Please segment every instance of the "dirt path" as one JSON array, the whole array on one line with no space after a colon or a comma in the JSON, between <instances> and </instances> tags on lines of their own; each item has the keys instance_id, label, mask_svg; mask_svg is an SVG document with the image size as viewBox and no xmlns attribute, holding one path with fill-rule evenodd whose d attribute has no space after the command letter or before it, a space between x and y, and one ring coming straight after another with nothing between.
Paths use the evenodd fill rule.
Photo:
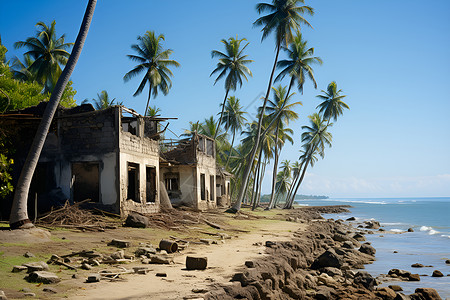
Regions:
<instances>
[{"instance_id":1,"label":"dirt path","mask_svg":"<svg viewBox=\"0 0 450 300\"><path fill-rule=\"evenodd\" d=\"M269 224L263 229L255 233L242 234L237 238L226 240L225 244L205 246L194 245L174 258L175 264L169 265L147 265L152 271L145 275L123 275L124 280L115 282L102 281L98 283L86 284L74 294L70 295L70 299L90 299L94 300L107 299L182 299L186 296L193 295L192 289L202 289L215 282L228 282L237 269L243 266L246 261L264 255L265 246L255 246L254 244L259 242L263 243L267 240L276 241L289 240L294 232L300 229L305 229L306 225L297 223L281 221ZM187 255L208 257L208 268L204 271L185 271L185 260ZM167 277L163 278L154 276L160 272L166 273ZM127 264L125 267L130 268Z\"/></svg>"}]
</instances>

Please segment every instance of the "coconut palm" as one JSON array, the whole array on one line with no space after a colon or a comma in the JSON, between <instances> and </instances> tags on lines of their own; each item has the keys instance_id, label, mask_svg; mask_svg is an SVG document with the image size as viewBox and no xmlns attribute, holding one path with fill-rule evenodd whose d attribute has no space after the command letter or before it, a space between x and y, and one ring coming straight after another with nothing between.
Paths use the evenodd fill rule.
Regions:
<instances>
[{"instance_id":1,"label":"coconut palm","mask_svg":"<svg viewBox=\"0 0 450 300\"><path fill-rule=\"evenodd\" d=\"M43 22L38 22L35 26L39 28L35 37L30 37L25 40L14 43L16 49L24 47L29 50L24 54L29 56L35 61L27 68L35 77L38 82L44 86L44 92L52 91L62 71L60 66L65 66L70 55L68 51L73 45L73 43L65 43L65 35L63 35L58 38L56 37L55 20L53 20L50 26L47 25Z\"/></svg>"},{"instance_id":2,"label":"coconut palm","mask_svg":"<svg viewBox=\"0 0 450 300\"><path fill-rule=\"evenodd\" d=\"M234 96L230 96L227 100L223 114L222 125L223 123L225 128L226 132L231 131L232 135L232 141L230 147L230 149L225 168L227 168L233 147L236 133L242 130L242 128L246 119L244 116L245 112L241 109L243 108L240 104L240 100Z\"/></svg>"},{"instance_id":3,"label":"coconut palm","mask_svg":"<svg viewBox=\"0 0 450 300\"><path fill-rule=\"evenodd\" d=\"M274 126L275 132L275 136L278 137L274 146L274 162L272 180L272 188L271 195L268 208L271 209L274 204L276 186L276 180L278 165L278 161L279 155L284 144L284 140L280 136L280 128L284 128L284 126L289 124L289 122L298 119L298 114L292 109L299 105L303 104L300 102L289 103L289 102L294 94L287 95L286 88L280 85L273 89L273 100L269 100L266 110L268 111L268 119L275 118L275 122Z\"/></svg>"},{"instance_id":4,"label":"coconut palm","mask_svg":"<svg viewBox=\"0 0 450 300\"><path fill-rule=\"evenodd\" d=\"M58 106L60 99L74 69L86 39L97 1L95 0L89 0L80 29L71 54L64 69L61 74L52 93L43 115L42 120L38 128L28 155L21 172L14 195L9 223L11 228L28 228L33 227L32 223L28 220L27 203L28 193L32 178L35 169L54 115Z\"/></svg>"},{"instance_id":5,"label":"coconut palm","mask_svg":"<svg viewBox=\"0 0 450 300\"><path fill-rule=\"evenodd\" d=\"M173 74L169 67L179 67L180 65L177 61L169 59L170 55L174 52L170 49L164 50L162 43L165 39L164 35L161 34L157 36L154 31L148 31L142 36L137 36L138 44L133 44L131 47L138 55L127 55L128 58L139 63L139 64L130 71L125 74L124 81L127 82L132 78L144 72L144 77L133 96L137 96L141 94L144 88L148 83L149 87L149 93L144 115L147 114L151 94L155 98L160 90L166 96L172 86L172 82L170 78Z\"/></svg>"},{"instance_id":6,"label":"coconut palm","mask_svg":"<svg viewBox=\"0 0 450 300\"><path fill-rule=\"evenodd\" d=\"M232 37L227 40L223 39L221 41L225 47L225 53L215 50L214 49L211 53L212 58L219 57L219 61L216 67L210 75L211 76L214 74L219 73L219 74L214 83L215 84L222 78L226 76L224 85L225 89L225 97L222 105L222 109L217 126L220 126L222 119L228 94L230 90L235 91L237 88L242 86L242 76L246 81L248 80L246 75L252 76L252 73L246 65L252 62L252 60L247 59L248 55L243 55L243 52L249 43L247 43L241 48L240 44L244 41L248 41L244 38L239 40L236 35L236 39Z\"/></svg>"},{"instance_id":7,"label":"coconut palm","mask_svg":"<svg viewBox=\"0 0 450 300\"><path fill-rule=\"evenodd\" d=\"M275 203L275 205L282 199L286 196L290 188L291 184L292 174L291 175L292 168L289 160L285 160L281 162L280 170L277 175L276 180L276 185L277 195Z\"/></svg>"},{"instance_id":8,"label":"coconut palm","mask_svg":"<svg viewBox=\"0 0 450 300\"><path fill-rule=\"evenodd\" d=\"M291 77L290 83L288 89L288 95L295 82L297 83L297 88L300 93L303 93L303 88L306 78L309 78L313 83L315 88L317 88L317 84L313 73L312 65L317 64L323 64L321 57L314 57L314 48L308 48L307 42L303 40L300 32L298 32L288 47L282 47L288 55L289 59L281 60L277 63L277 67L282 70L275 80L276 81L282 80L287 75Z\"/></svg>"},{"instance_id":9,"label":"coconut palm","mask_svg":"<svg viewBox=\"0 0 450 300\"><path fill-rule=\"evenodd\" d=\"M196 122L189 121L189 129L185 129L182 135L180 136L186 137L190 137L194 135L196 133L200 133L201 129L201 126L200 121L196 121Z\"/></svg>"},{"instance_id":10,"label":"coconut palm","mask_svg":"<svg viewBox=\"0 0 450 300\"><path fill-rule=\"evenodd\" d=\"M301 174L297 181L296 186L290 197L289 204L285 208L291 208L296 194L305 176L308 165L312 167L317 159L316 155L320 155L323 158L325 154L325 146L331 147L332 135L327 131L328 127L332 126L332 123L328 123L328 121L322 118L321 114L315 113L309 117L310 121L310 126L302 126L303 131L301 138L304 144L302 145L303 149L300 159L301 164L303 167Z\"/></svg>"},{"instance_id":11,"label":"coconut palm","mask_svg":"<svg viewBox=\"0 0 450 300\"><path fill-rule=\"evenodd\" d=\"M328 120L329 123L331 119L336 121L339 116L343 113L343 109L349 109L348 105L341 100L347 96L342 94L341 96L342 90L338 90L336 82L332 81L328 86L326 91L322 90L323 95L316 96L324 101L316 107L320 108L319 113L321 113L324 119Z\"/></svg>"},{"instance_id":12,"label":"coconut palm","mask_svg":"<svg viewBox=\"0 0 450 300\"><path fill-rule=\"evenodd\" d=\"M16 57L12 59L11 72L12 70L13 76L14 78L19 80L26 81L36 81L36 78L34 74L30 72L30 66L33 64L34 60L30 55L24 55L24 61L23 63Z\"/></svg>"},{"instance_id":13,"label":"coconut palm","mask_svg":"<svg viewBox=\"0 0 450 300\"><path fill-rule=\"evenodd\" d=\"M156 106L151 107L151 105L148 109L147 114L147 116L154 117L159 116L161 111L161 109L156 107Z\"/></svg>"},{"instance_id":14,"label":"coconut palm","mask_svg":"<svg viewBox=\"0 0 450 300\"><path fill-rule=\"evenodd\" d=\"M258 132L256 142L251 153L251 161L255 156L260 142L262 121L270 92L273 78L276 67L281 46L283 44L287 46L293 37L292 31L299 31L301 25L311 26L307 20L301 15L306 14L313 15L314 11L311 7L303 5L305 0L272 0L272 4L264 3L257 4L256 8L259 14L269 12L269 14L258 18L254 23L255 26L263 26L262 31L262 40L268 37L270 33L275 32L276 51L274 64L270 75L268 87L265 95L261 113L258 122ZM233 207L233 211L239 211L241 206L242 198L245 192L247 182L250 172L250 167L243 174L243 184L240 189L238 198Z\"/></svg>"},{"instance_id":15,"label":"coconut palm","mask_svg":"<svg viewBox=\"0 0 450 300\"><path fill-rule=\"evenodd\" d=\"M101 110L112 106L117 104L114 103L115 99L115 98L111 100L106 90L103 90L99 93L97 93L97 99L92 99L92 101L96 110ZM120 105L120 103L116 103L119 105Z\"/></svg>"}]
</instances>

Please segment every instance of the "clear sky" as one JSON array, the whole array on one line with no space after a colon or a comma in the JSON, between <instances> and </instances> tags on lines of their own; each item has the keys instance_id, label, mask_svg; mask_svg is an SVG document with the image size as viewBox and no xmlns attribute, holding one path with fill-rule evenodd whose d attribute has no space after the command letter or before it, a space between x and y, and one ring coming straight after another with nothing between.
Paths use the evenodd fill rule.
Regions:
<instances>
[{"instance_id":1,"label":"clear sky","mask_svg":"<svg viewBox=\"0 0 450 300\"><path fill-rule=\"evenodd\" d=\"M347 96L344 100L350 107L331 130L333 134L333 147L327 150L325 158L310 169L299 192L306 194L322 194L334 197L383 197L450 196L450 94L444 91L450 87L450 1L387 0L373 1L349 0L305 0L317 13L308 19L315 29L304 28L303 35L325 63L315 68L318 91L308 82L303 95L296 94L295 99L304 102L298 111L302 118L290 125L295 131L295 145L284 146L281 159L297 160L300 147L301 128L320 102L314 97L334 79ZM169 129L180 135L190 121L202 120L218 113L224 94L223 82L213 85L215 79L209 76L217 61L210 56L212 49L223 50L220 40L234 36L245 37L250 43L246 52L254 62L250 66L254 76L235 93L250 114L247 118L252 120L257 101L265 92L275 52L274 40L272 36L261 42L261 30L251 24L259 17L254 7L259 1L250 0L204 1L145 1L99 0L84 48L72 77L78 104L85 98L92 99L102 90L143 114L148 90L136 98L132 96L140 82L139 77L124 84L123 77L134 65L125 55L133 53L130 48L137 36L151 30L165 35L165 47L173 49L172 58L180 62L181 67L174 70L173 86L167 96L160 95L150 103L161 108L163 116L179 118L170 122ZM7 59L17 56L21 59L25 49L14 50L13 43L33 35L37 21L49 22L56 20L57 35L66 34L66 41L75 41L87 1L75 0L53 1L1 1L0 5L0 32L3 44L8 48ZM263 192L271 191L267 179ZM266 178L270 178L268 166Z\"/></svg>"}]
</instances>

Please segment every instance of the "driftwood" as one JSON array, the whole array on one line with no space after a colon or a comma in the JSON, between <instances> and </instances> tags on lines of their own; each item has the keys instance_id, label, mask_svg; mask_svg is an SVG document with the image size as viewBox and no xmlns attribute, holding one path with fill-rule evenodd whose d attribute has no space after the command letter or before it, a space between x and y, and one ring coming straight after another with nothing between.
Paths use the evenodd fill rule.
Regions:
<instances>
[{"instance_id":1,"label":"driftwood","mask_svg":"<svg viewBox=\"0 0 450 300\"><path fill-rule=\"evenodd\" d=\"M219 225L211 222L206 219L203 219L204 222L208 225L216 229L221 229L223 228Z\"/></svg>"},{"instance_id":2,"label":"driftwood","mask_svg":"<svg viewBox=\"0 0 450 300\"><path fill-rule=\"evenodd\" d=\"M70 254L64 255L61 256L61 258L71 257L80 255L81 256L92 256L94 253L94 251L90 250L81 250L83 251L74 252Z\"/></svg>"},{"instance_id":3,"label":"driftwood","mask_svg":"<svg viewBox=\"0 0 450 300\"><path fill-rule=\"evenodd\" d=\"M52 260L52 264L61 265L67 267L68 269L77 270L77 268L66 263L58 260L54 260L53 262Z\"/></svg>"}]
</instances>

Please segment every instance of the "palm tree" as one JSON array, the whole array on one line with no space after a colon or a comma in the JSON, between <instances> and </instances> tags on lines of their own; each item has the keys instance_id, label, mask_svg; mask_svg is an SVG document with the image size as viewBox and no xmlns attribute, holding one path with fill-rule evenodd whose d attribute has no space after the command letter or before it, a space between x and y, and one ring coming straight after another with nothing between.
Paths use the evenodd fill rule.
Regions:
<instances>
[{"instance_id":1,"label":"palm tree","mask_svg":"<svg viewBox=\"0 0 450 300\"><path fill-rule=\"evenodd\" d=\"M161 109L156 107L157 106L152 106L154 107L149 107L148 111L147 112L147 116L154 117L159 116L159 114L161 111Z\"/></svg>"},{"instance_id":2,"label":"palm tree","mask_svg":"<svg viewBox=\"0 0 450 300\"><path fill-rule=\"evenodd\" d=\"M21 62L17 57L13 58L11 68L12 74L13 72L13 77L19 80L26 81L36 81L36 77L30 71L30 66L33 64L34 60L30 55L26 54L25 56L24 54L24 63Z\"/></svg>"},{"instance_id":3,"label":"palm tree","mask_svg":"<svg viewBox=\"0 0 450 300\"><path fill-rule=\"evenodd\" d=\"M276 179L276 185L277 195L276 200L274 206L283 198L286 196L289 190L291 185L292 173L292 168L289 160L285 160L281 162L281 168L280 172L278 172Z\"/></svg>"},{"instance_id":4,"label":"palm tree","mask_svg":"<svg viewBox=\"0 0 450 300\"><path fill-rule=\"evenodd\" d=\"M276 88L272 88L274 100L269 100L268 105L266 109L268 112L268 118L275 118L275 134L276 140L274 152L274 162L272 180L272 189L268 209L273 208L274 202L276 180L278 165L278 160L281 149L284 143L283 138L280 138L280 128L284 128L284 125L288 125L290 121L298 119L298 114L291 109L298 105L302 105L302 102L296 102L289 104L288 103L293 95L294 94L287 95L286 88L280 85ZM280 149L278 151L278 145Z\"/></svg>"},{"instance_id":5,"label":"palm tree","mask_svg":"<svg viewBox=\"0 0 450 300\"><path fill-rule=\"evenodd\" d=\"M182 135L180 136L187 137L191 137L196 133L200 133L201 129L201 126L200 121L196 121L196 122L189 121L189 129L185 129Z\"/></svg>"},{"instance_id":6,"label":"palm tree","mask_svg":"<svg viewBox=\"0 0 450 300\"><path fill-rule=\"evenodd\" d=\"M108 94L106 90L102 90L99 95L98 93L97 95L97 99L92 99L92 101L96 110L101 110L112 106L116 104L114 104L115 98L114 99L110 99ZM117 103L119 106L121 103Z\"/></svg>"},{"instance_id":7,"label":"palm tree","mask_svg":"<svg viewBox=\"0 0 450 300\"><path fill-rule=\"evenodd\" d=\"M254 23L255 26L263 26L262 33L263 31L262 40L268 37L271 33L275 31L276 51L274 64L271 73L268 86L264 100L261 113L258 122L258 132L256 142L251 153L251 160L253 160L257 152L261 137L261 125L272 84L273 77L277 63L280 50L282 44L288 45L293 36L292 31L299 31L301 24L311 26L307 20L301 14L306 14L313 15L314 11L311 7L303 5L297 6L300 4L304 4L304 0L272 0L272 4L262 3L257 4L256 8L259 13L269 12L269 14L258 18ZM242 198L245 192L246 186L250 172L250 168L247 168L243 175L243 184L240 189L238 198L236 202L233 206L233 211L239 211L241 206Z\"/></svg>"},{"instance_id":8,"label":"palm tree","mask_svg":"<svg viewBox=\"0 0 450 300\"><path fill-rule=\"evenodd\" d=\"M225 47L225 53L215 50L214 49L211 53L212 58L219 57L219 61L216 67L210 75L211 76L214 74L219 73L219 74L214 83L215 84L226 75L224 87L226 91L219 120L217 126L220 126L222 119L227 98L230 90L235 91L237 88L242 86L242 76L246 81L248 80L246 74L252 77L252 73L246 65L254 61L247 59L248 55L243 55L243 52L249 43L247 43L240 49L240 45L242 41L248 41L244 38L239 40L236 35L236 39L232 37L227 40L223 39L221 41Z\"/></svg>"},{"instance_id":9,"label":"palm tree","mask_svg":"<svg viewBox=\"0 0 450 300\"><path fill-rule=\"evenodd\" d=\"M33 174L35 169L54 115L64 90L74 69L86 39L97 1L95 0L89 0L81 26L71 54L64 69L59 77L43 115L42 120L38 128L29 153L22 169L16 188L12 205L9 223L11 228L29 228L33 226L28 218L27 205L28 194Z\"/></svg>"},{"instance_id":10,"label":"palm tree","mask_svg":"<svg viewBox=\"0 0 450 300\"><path fill-rule=\"evenodd\" d=\"M302 133L301 139L304 144L302 145L303 149L302 154L300 157L301 164L303 167L300 177L297 181L296 186L292 193L290 197L289 204L285 208L291 208L293 201L298 190L304 178L308 165L312 167L317 160L316 155L318 154L323 158L325 154L325 146L331 147L332 135L327 130L329 126L332 126L332 123L328 123L327 120L323 119L321 115L317 113L315 113L309 117L311 125L309 126L302 126L302 129L306 131Z\"/></svg>"},{"instance_id":11,"label":"palm tree","mask_svg":"<svg viewBox=\"0 0 450 300\"><path fill-rule=\"evenodd\" d=\"M137 96L141 94L147 82L149 86L149 93L144 115L146 115L152 93L155 98L158 94L158 90L167 95L172 85L172 82L170 78L173 74L169 68L170 66L179 67L180 65L177 61L168 59L173 52L173 50L169 49L164 50L162 44L165 39L164 35L160 34L157 37L153 31L147 31L144 36L138 36L137 39L139 43L137 44L133 44L131 47L138 55L127 55L130 60L140 63L124 75L124 81L127 82L132 78L144 72L145 74L138 88L132 96Z\"/></svg>"},{"instance_id":12,"label":"palm tree","mask_svg":"<svg viewBox=\"0 0 450 300\"><path fill-rule=\"evenodd\" d=\"M326 91L322 91L323 95L316 96L324 101L315 108L320 108L319 113L323 114L324 119L328 120L329 123L331 119L336 121L339 116L343 113L343 109L349 109L348 105L341 100L347 96L342 94L341 96L342 90L338 90L336 82L332 81L328 86Z\"/></svg>"},{"instance_id":13,"label":"palm tree","mask_svg":"<svg viewBox=\"0 0 450 300\"><path fill-rule=\"evenodd\" d=\"M232 133L232 143L231 141L229 156L228 156L225 168L227 168L233 147L236 133L241 130L246 120L244 116L245 112L241 109L243 108L240 104L240 100L234 96L230 96L227 100L223 114L222 122L227 133L230 129Z\"/></svg>"},{"instance_id":14,"label":"palm tree","mask_svg":"<svg viewBox=\"0 0 450 300\"><path fill-rule=\"evenodd\" d=\"M65 66L70 55L66 50L73 46L73 43L65 43L65 34L58 38L56 37L55 20L53 20L49 28L44 22L37 22L38 31L35 37L30 37L25 40L14 43L16 49L24 47L30 49L23 55L29 55L34 61L29 67L28 69L35 77L40 84L44 85L44 92L52 91L62 71L61 66Z\"/></svg>"},{"instance_id":15,"label":"palm tree","mask_svg":"<svg viewBox=\"0 0 450 300\"><path fill-rule=\"evenodd\" d=\"M307 42L303 40L300 32L299 31L288 48L283 46L283 50L288 53L289 59L281 60L277 63L277 67L282 69L279 75L275 78L275 82L281 80L288 74L291 78L288 90L288 95L291 88L296 81L297 83L297 88L300 93L303 93L303 88L306 78L309 78L313 83L315 88L317 88L317 84L313 73L312 65L317 64L323 64L321 57L314 57L314 48L308 48Z\"/></svg>"}]
</instances>

